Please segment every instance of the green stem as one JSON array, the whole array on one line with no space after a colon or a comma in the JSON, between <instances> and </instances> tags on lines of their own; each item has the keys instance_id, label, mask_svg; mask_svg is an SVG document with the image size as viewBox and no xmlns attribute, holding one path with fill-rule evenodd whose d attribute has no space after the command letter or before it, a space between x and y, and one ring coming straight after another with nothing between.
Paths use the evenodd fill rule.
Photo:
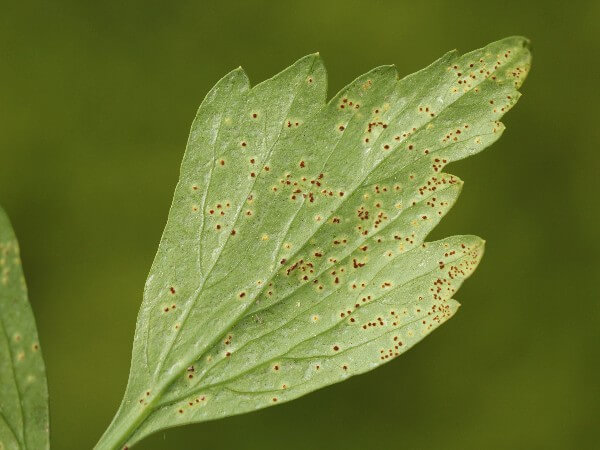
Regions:
<instances>
[{"instance_id":1,"label":"green stem","mask_svg":"<svg viewBox=\"0 0 600 450\"><path fill-rule=\"evenodd\" d=\"M120 406L111 423L94 448L94 450L120 450L128 448L132 443L128 442L134 433L154 410L153 405L160 397L164 387L159 390L155 390L156 394L153 394L151 400L142 404L138 404L131 400L132 396L125 392L125 398Z\"/></svg>"}]
</instances>

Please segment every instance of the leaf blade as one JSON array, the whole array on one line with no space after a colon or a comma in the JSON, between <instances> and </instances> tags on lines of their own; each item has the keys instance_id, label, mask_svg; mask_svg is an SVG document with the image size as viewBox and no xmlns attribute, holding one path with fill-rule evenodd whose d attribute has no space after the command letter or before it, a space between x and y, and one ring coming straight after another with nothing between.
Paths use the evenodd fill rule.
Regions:
<instances>
[{"instance_id":1,"label":"leaf blade","mask_svg":"<svg viewBox=\"0 0 600 450\"><path fill-rule=\"evenodd\" d=\"M25 449L49 448L48 396L45 369L32 310L27 298L27 292L21 267L18 244L10 223L4 211L0 207L0 447L8 449L18 448Z\"/></svg>"},{"instance_id":2,"label":"leaf blade","mask_svg":"<svg viewBox=\"0 0 600 450\"><path fill-rule=\"evenodd\" d=\"M467 239L471 244L449 250L461 255L459 274L451 272L458 267L437 254L437 272L447 273L443 289L455 290L477 265L483 249L481 241L459 236L420 247L428 232L437 224L458 197L462 181L441 171L446 164L478 152L499 138L504 128L498 119L517 102L519 88L529 69L529 53L524 39L515 36L461 56L452 51L423 70L399 80L393 66L383 66L359 77L325 104L326 75L318 55L307 56L273 78L250 89L245 78L234 100L220 101L220 113L210 108L210 100L218 97L220 81L201 106L198 117L221 118L226 131L203 123L192 131L168 223L146 287L136 333L132 371L122 410L137 411L138 422L128 430L129 445L158 429L264 407L338 381L379 365L365 357L370 345L379 345L388 337L377 336L345 354L361 356L316 383L297 381L309 370L299 362L295 381L281 379L277 359L302 361L320 356L310 352L312 346L340 355L346 334L354 340L367 335L343 325L389 303L429 296L438 321L423 318L431 331L456 311L456 302L425 274L414 292L406 286L385 298L376 290L392 288L413 265L423 268L431 248L453 244L455 239ZM250 386L263 384L276 379L284 395L256 400ZM368 321L366 330L385 328L389 320ZM147 355L146 370L136 370L136 355ZM208 161L205 165L193 161L201 156ZM373 291L354 298L354 292ZM236 383L221 378L228 373Z\"/></svg>"}]
</instances>

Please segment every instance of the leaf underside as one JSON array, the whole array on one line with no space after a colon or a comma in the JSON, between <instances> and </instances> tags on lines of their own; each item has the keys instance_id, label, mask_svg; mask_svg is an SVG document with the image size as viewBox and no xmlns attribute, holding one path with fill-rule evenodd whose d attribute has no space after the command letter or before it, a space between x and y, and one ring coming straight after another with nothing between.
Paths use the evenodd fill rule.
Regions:
<instances>
[{"instance_id":1,"label":"leaf underside","mask_svg":"<svg viewBox=\"0 0 600 450\"><path fill-rule=\"evenodd\" d=\"M529 71L530 57L525 38L511 37L464 55L451 51L423 70L399 80L394 66L378 67L349 84L326 104L326 73L319 55L306 56L278 75L251 88L244 72L238 68L221 79L205 98L194 120L168 220L146 285L137 323L129 382L121 408L97 448L128 446L159 429L237 414L288 401L319 388L372 369L401 354L454 314L458 306L452 295L476 267L483 253L483 241L475 236L456 236L426 244L423 240L456 201L463 182L442 170L446 164L479 152L499 138L505 127L498 121L519 99L518 88Z\"/></svg>"},{"instance_id":2,"label":"leaf underside","mask_svg":"<svg viewBox=\"0 0 600 450\"><path fill-rule=\"evenodd\" d=\"M48 410L48 398L46 376L37 333L35 321L29 302L20 260L18 244L7 216L0 207L0 450L25 449L49 449Z\"/></svg>"}]
</instances>

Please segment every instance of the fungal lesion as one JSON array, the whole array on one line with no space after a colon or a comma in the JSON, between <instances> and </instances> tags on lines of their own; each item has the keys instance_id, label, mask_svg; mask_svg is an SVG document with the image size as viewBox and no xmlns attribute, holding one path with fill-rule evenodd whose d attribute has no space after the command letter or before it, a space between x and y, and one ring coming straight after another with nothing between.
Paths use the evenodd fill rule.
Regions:
<instances>
[{"instance_id":1,"label":"fungal lesion","mask_svg":"<svg viewBox=\"0 0 600 450\"><path fill-rule=\"evenodd\" d=\"M379 356L379 360L383 361L394 358L399 356L403 350L402 348L404 345L399 335L394 335L388 348L384 348L380 349Z\"/></svg>"},{"instance_id":2,"label":"fungal lesion","mask_svg":"<svg viewBox=\"0 0 600 450\"><path fill-rule=\"evenodd\" d=\"M435 117L435 114L430 106L426 105L424 106L419 106L418 111L420 114L424 114L427 115L432 118Z\"/></svg>"},{"instance_id":3,"label":"fungal lesion","mask_svg":"<svg viewBox=\"0 0 600 450\"><path fill-rule=\"evenodd\" d=\"M360 108L360 104L354 100L350 99L347 97L342 97L338 103L338 108L341 110L357 110Z\"/></svg>"},{"instance_id":4,"label":"fungal lesion","mask_svg":"<svg viewBox=\"0 0 600 450\"><path fill-rule=\"evenodd\" d=\"M174 303L163 306L162 309L163 313L168 313L171 311L175 310L177 306L175 303Z\"/></svg>"}]
</instances>

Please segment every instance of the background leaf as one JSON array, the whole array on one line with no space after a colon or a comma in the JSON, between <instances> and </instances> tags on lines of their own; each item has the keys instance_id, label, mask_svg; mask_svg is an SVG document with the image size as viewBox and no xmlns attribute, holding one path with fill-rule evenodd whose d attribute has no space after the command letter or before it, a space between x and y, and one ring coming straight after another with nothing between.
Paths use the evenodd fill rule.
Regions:
<instances>
[{"instance_id":1,"label":"background leaf","mask_svg":"<svg viewBox=\"0 0 600 450\"><path fill-rule=\"evenodd\" d=\"M0 449L49 449L48 398L45 369L37 333L35 321L27 296L27 292L20 260L19 247L8 218L0 207Z\"/></svg>"},{"instance_id":2,"label":"background leaf","mask_svg":"<svg viewBox=\"0 0 600 450\"><path fill-rule=\"evenodd\" d=\"M451 297L476 266L484 248L480 238L460 235L425 245L423 239L455 202L462 183L454 176L442 173L444 165L478 152L499 138L504 128L498 120L519 98L517 90L529 70L529 53L525 39L514 36L462 56L452 51L422 71L399 80L393 66L378 67L350 84L325 105L326 74L318 54L307 56L276 76L252 88L240 68L221 79L204 100L194 121L166 229L147 282L137 325L129 383L122 406L97 448L131 445L149 433L170 426L236 414L279 403L378 366L405 351L454 313L458 305Z\"/></svg>"}]
</instances>

